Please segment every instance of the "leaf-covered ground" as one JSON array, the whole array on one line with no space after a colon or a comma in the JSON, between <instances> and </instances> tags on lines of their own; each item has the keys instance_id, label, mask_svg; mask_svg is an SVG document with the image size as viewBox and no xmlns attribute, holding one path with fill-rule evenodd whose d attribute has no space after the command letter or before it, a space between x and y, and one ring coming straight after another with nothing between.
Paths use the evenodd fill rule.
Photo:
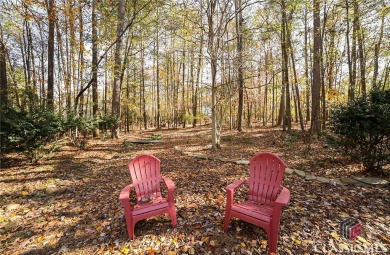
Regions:
<instances>
[{"instance_id":1,"label":"leaf-covered ground","mask_svg":"<svg viewBox=\"0 0 390 255\"><path fill-rule=\"evenodd\" d=\"M238 254L265 254L267 243L266 233L260 228L238 220L231 220L228 234L223 232L223 220L225 205L225 187L231 182L248 176L247 166L208 160L200 160L185 156L174 150L177 145L204 153L240 159L248 159L257 152L270 151L279 154L291 168L296 168L332 176L344 176L361 173L361 169L332 147L318 141L313 144L310 151L294 136L279 136L280 132L270 129L257 129L244 134L224 134L221 151L215 152L204 148L210 141L208 128L152 132L162 136L164 143L131 145L127 142L134 138L148 138L152 133L148 132L125 135L116 140L89 139L86 150L81 151L69 145L64 145L54 157L37 165L28 165L25 160L14 161L1 171L0 182L0 254ZM390 250L390 236L389 191L388 187L379 188L350 186L336 186L304 180L296 175L287 175L283 185L291 190L291 202L282 213L279 243L279 254L347 254L349 249L358 253L384 254ZM175 193L178 221L177 227L173 228L167 215L139 222L136 226L136 240L128 240L122 207L118 201L119 191L131 181L126 164L135 156L141 153L150 153L161 159L162 174L173 179L177 188ZM363 223L363 235L351 242L340 235L339 223L346 217L355 217ZM239 191L239 198L244 198L245 188Z\"/></svg>"}]
</instances>

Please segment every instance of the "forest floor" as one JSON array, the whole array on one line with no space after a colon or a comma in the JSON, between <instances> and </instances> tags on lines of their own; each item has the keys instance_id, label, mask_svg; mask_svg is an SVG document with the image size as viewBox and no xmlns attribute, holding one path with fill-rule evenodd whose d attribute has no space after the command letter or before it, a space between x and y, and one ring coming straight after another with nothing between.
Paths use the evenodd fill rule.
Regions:
<instances>
[{"instance_id":1,"label":"forest floor","mask_svg":"<svg viewBox=\"0 0 390 255\"><path fill-rule=\"evenodd\" d=\"M207 147L211 142L209 126L185 129L136 132L124 134L118 139L89 139L85 150L80 150L65 141L58 152L50 158L33 165L19 155L10 155L3 165L0 177L0 254L222 254L266 254L267 236L262 229L239 220L232 219L228 233L223 233L223 221L225 206L225 187L233 181L249 177L247 166L211 160L202 160L183 155L173 148L177 146L211 155L246 160L258 152L267 151L278 154L290 168L302 170L329 177L364 176L361 165L352 161L340 151L334 148L323 139L313 140L310 149L303 143L297 132L286 136L276 128L254 128L242 133L222 131L222 149L214 152ZM286 175L283 185L291 191L291 202L282 212L278 249L280 254L345 254L349 252L361 254L384 254L390 250L390 205L389 187L341 186L310 181L295 175ZM167 216L161 216L138 222L135 229L137 238L133 241L128 240L122 207L118 199L121 188L131 183L127 165L131 159L141 153L150 153L161 159L161 171L163 176L170 177L176 184L175 196L178 220L178 225L173 229ZM339 228L340 222L347 217L357 218L363 224L363 234L353 241L342 238ZM162 143L146 144L128 144L133 139L148 139L152 134L161 135ZM244 199L245 188L238 192L238 199Z\"/></svg>"}]
</instances>

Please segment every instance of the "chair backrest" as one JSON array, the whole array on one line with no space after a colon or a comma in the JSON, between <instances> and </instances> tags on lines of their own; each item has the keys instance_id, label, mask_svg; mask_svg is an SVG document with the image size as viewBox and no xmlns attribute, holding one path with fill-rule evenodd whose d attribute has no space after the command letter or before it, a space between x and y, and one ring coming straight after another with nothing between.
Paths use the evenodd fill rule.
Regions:
<instances>
[{"instance_id":1,"label":"chair backrest","mask_svg":"<svg viewBox=\"0 0 390 255\"><path fill-rule=\"evenodd\" d=\"M273 205L280 190L283 179L286 166L282 159L275 155L271 153L260 153L250 158L250 166L249 189L248 200L260 203L269 205Z\"/></svg>"},{"instance_id":2,"label":"chair backrest","mask_svg":"<svg viewBox=\"0 0 390 255\"><path fill-rule=\"evenodd\" d=\"M136 193L138 203L147 201L147 200L161 195L160 188L161 175L160 174L160 160L152 155L142 154L133 159L129 164L129 168L132 180L132 183Z\"/></svg>"}]
</instances>

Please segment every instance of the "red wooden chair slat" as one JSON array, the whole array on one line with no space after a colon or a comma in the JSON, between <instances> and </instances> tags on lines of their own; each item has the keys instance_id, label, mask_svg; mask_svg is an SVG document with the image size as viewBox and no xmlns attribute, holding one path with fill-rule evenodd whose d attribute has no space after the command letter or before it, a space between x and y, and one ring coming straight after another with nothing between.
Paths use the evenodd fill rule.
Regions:
<instances>
[{"instance_id":1,"label":"red wooden chair slat","mask_svg":"<svg viewBox=\"0 0 390 255\"><path fill-rule=\"evenodd\" d=\"M271 153L259 153L250 159L250 175L248 180L242 180L236 181L226 187L227 195L227 202L226 206L224 228L227 233L229 222L231 218L235 217L264 228L267 234L269 251L276 253L277 249L277 244L281 213L282 207L287 205L290 199L290 191L281 185L283 180L286 166L284 162L278 156ZM234 191L245 183L247 183L249 187L247 201L234 203Z\"/></svg>"},{"instance_id":2,"label":"red wooden chair slat","mask_svg":"<svg viewBox=\"0 0 390 255\"><path fill-rule=\"evenodd\" d=\"M129 185L122 189L119 199L123 206L124 210L128 234L130 239L134 239L135 235L134 228L136 223L141 220L166 213L170 215L173 227L177 224L174 196L174 192L175 186L172 180L160 176L160 160L152 155L142 154L133 159L129 164L129 168L132 181L132 184ZM164 181L168 191L168 198L163 198L161 194L160 182ZM137 204L132 206L129 199L130 193L133 188L137 198Z\"/></svg>"}]
</instances>

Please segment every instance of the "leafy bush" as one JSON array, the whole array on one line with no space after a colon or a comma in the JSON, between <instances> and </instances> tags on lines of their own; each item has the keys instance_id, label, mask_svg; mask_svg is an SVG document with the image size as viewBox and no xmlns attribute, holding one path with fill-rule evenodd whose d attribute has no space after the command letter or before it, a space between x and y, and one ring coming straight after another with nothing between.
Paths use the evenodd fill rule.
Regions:
<instances>
[{"instance_id":1,"label":"leafy bush","mask_svg":"<svg viewBox=\"0 0 390 255\"><path fill-rule=\"evenodd\" d=\"M107 133L107 130L111 130L117 123L118 121L115 116L108 115L100 118L98 124L100 130L105 134Z\"/></svg>"},{"instance_id":2,"label":"leafy bush","mask_svg":"<svg viewBox=\"0 0 390 255\"><path fill-rule=\"evenodd\" d=\"M339 141L353 158L360 160L368 171L377 172L385 165L390 164L390 90L382 91L376 90L372 90L368 96L359 98L345 106L338 106L333 111L331 122L332 128L335 133L339 135Z\"/></svg>"},{"instance_id":3,"label":"leafy bush","mask_svg":"<svg viewBox=\"0 0 390 255\"><path fill-rule=\"evenodd\" d=\"M24 110L7 107L3 107L2 112L2 117L0 121L1 128L0 132L1 136L1 150L5 152L15 151L24 153L33 162L38 161L43 155L44 148L47 143L55 139L60 134L64 132L64 121L59 115L50 111L42 110L35 110L31 113ZM53 149L49 149L50 152L55 149L55 145Z\"/></svg>"}]
</instances>

